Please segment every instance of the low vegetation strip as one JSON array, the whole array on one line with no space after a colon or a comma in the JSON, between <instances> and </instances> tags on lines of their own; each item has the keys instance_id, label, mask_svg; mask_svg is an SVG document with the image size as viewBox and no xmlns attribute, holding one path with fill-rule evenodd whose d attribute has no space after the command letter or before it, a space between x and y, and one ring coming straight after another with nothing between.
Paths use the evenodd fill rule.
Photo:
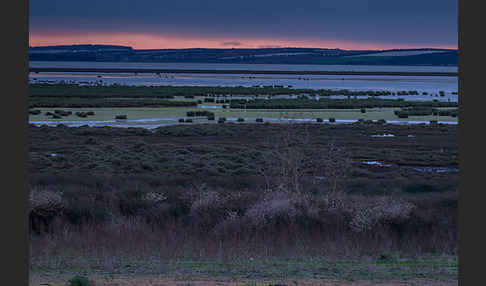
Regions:
<instances>
[{"instance_id":1,"label":"low vegetation strip","mask_svg":"<svg viewBox=\"0 0 486 286\"><path fill-rule=\"evenodd\" d=\"M430 115L445 116L458 117L459 113L458 109L440 110L436 108L429 107L425 106L411 106L413 107L402 108L401 110L397 110L393 113L399 117L400 117L404 115L409 116L426 116Z\"/></svg>"},{"instance_id":2,"label":"low vegetation strip","mask_svg":"<svg viewBox=\"0 0 486 286\"><path fill-rule=\"evenodd\" d=\"M98 97L94 98L78 97L31 97L29 100L29 108L57 108L55 107L64 108L88 108L119 107L193 107L197 106L197 102L191 101L175 101L162 99L146 98L140 98L131 100L123 99L100 98Z\"/></svg>"},{"instance_id":3,"label":"low vegetation strip","mask_svg":"<svg viewBox=\"0 0 486 286\"><path fill-rule=\"evenodd\" d=\"M378 98L356 99L336 99L322 98L318 100L315 100L304 98L298 99L278 99L266 100L262 99L246 100L232 100L230 104L230 108L249 109L346 109L369 108L411 107L426 107L430 108L447 107L457 107L459 103L455 102L425 101L407 101L400 99L382 99Z\"/></svg>"},{"instance_id":4,"label":"low vegetation strip","mask_svg":"<svg viewBox=\"0 0 486 286\"><path fill-rule=\"evenodd\" d=\"M198 86L131 86L112 84L114 85L84 85L65 83L29 83L29 97L84 97L89 98L106 97L151 98L149 97L164 98L171 98L178 96L191 98L195 96L251 96L266 95L270 96L275 95L287 95L304 94L326 96L336 95L355 96L381 96L404 95L419 95L418 91L414 90L391 92L393 91L376 91L372 90L364 91L355 91L344 89L337 90L331 89L295 89L278 85L247 87L240 86L236 87Z\"/></svg>"}]
</instances>

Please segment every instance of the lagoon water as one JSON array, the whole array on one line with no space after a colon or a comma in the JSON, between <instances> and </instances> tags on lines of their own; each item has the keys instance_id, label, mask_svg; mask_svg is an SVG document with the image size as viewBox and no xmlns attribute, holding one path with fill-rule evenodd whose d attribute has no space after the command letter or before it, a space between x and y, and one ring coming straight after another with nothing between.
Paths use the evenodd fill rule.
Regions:
<instances>
[{"instance_id":1,"label":"lagoon water","mask_svg":"<svg viewBox=\"0 0 486 286\"><path fill-rule=\"evenodd\" d=\"M214 70L274 70L297 71L377 71L400 72L457 72L458 68L454 66L396 66L388 65L384 66L374 65L322 65L282 64L231 64L209 63L171 63L117 62L85 62L63 61L29 61L29 67L46 68L121 68L156 69L191 69Z\"/></svg>"},{"instance_id":2,"label":"lagoon water","mask_svg":"<svg viewBox=\"0 0 486 286\"><path fill-rule=\"evenodd\" d=\"M457 95L451 94L458 91L458 77L451 76L374 76L352 75L348 76L336 75L297 75L261 74L224 74L224 70L279 70L302 71L361 71L428 72L457 72L457 67L431 66L367 66L345 65L292 65L270 64L221 64L199 63L128 63L106 62L63 62L33 61L29 63L30 67L73 68L98 68L181 69L202 69L221 70L223 73L193 74L162 74L158 75L153 73L101 73L49 72L29 73L29 82L41 82L46 81L57 82L62 81L83 84L98 84L109 85L113 84L151 86L171 85L176 86L244 86L249 87L253 86L276 85L289 86L293 88L322 89L376 90L403 91L416 90L421 94L426 91L428 96L413 96L417 99L428 100L433 99L457 101ZM441 98L434 95L444 90L446 96Z\"/></svg>"}]
</instances>

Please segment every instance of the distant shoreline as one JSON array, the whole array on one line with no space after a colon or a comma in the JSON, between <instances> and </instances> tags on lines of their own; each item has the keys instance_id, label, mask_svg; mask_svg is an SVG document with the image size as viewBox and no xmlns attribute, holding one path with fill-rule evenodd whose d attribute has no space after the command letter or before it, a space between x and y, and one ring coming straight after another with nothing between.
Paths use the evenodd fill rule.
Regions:
<instances>
[{"instance_id":1,"label":"distant shoreline","mask_svg":"<svg viewBox=\"0 0 486 286\"><path fill-rule=\"evenodd\" d=\"M401 72L379 71L293 71L271 70L227 70L193 69L173 69L129 68L51 68L30 67L29 72L88 72L111 73L175 73L220 74L282 74L305 75L349 75L390 76L458 76L458 72Z\"/></svg>"}]
</instances>

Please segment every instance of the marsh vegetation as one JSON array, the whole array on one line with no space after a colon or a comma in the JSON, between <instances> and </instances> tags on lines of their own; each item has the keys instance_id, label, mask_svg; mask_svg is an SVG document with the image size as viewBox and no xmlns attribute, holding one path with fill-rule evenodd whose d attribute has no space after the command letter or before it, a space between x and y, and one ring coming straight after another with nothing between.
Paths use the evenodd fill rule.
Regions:
<instances>
[{"instance_id":1,"label":"marsh vegetation","mask_svg":"<svg viewBox=\"0 0 486 286\"><path fill-rule=\"evenodd\" d=\"M186 275L195 277L199 275L245 277L251 273L259 278L272 273L256 270L268 262L296 260L291 277L329 279L363 279L362 270L386 280L391 278L383 273L405 261L413 264L419 259L439 259L441 263L421 265L432 277L449 281L457 279L458 224L457 217L458 187L458 126L438 123L410 125L387 124L387 120L402 116L417 116L418 110L433 116L452 116L458 104L433 101L422 103L389 99L287 99L231 98L231 92L223 100L211 94L182 93L177 95L166 93L158 94L175 98L156 98L156 88L133 89L121 94L119 89L55 87L39 88L29 98L31 106L47 98L58 99L62 106L33 108L29 112L31 118L46 118L45 112L67 119L81 113L92 120L111 119L127 122L140 116L138 109L129 107L147 99L184 105L162 109L147 109L150 115L172 117L174 125L151 129L139 128L40 126L31 124L29 128L29 157L31 268L33 272L51 273L102 268L117 275L133 271L140 273L164 273L172 278L179 275L160 261L197 261L199 266L188 269ZM74 112L64 105L77 100L110 102L115 99L126 104L124 108L84 108ZM269 124L269 117L306 117L313 122L296 124ZM223 109L197 108L197 100L211 100L214 105L229 104ZM333 124L347 112L360 120L352 124ZM370 261L360 265L360 271L348 271L349 267L338 261ZM205 272L203 260L222 261L224 265ZM400 274L409 279L421 278L419 271L407 269ZM333 269L315 268L311 262L318 260ZM375 266L383 262L388 267Z\"/></svg>"}]
</instances>

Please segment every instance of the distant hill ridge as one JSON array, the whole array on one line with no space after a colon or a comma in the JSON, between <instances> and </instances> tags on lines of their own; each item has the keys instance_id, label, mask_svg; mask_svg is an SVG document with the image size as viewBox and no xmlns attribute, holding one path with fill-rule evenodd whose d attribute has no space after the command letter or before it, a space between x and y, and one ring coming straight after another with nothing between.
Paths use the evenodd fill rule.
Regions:
<instances>
[{"instance_id":1,"label":"distant hill ridge","mask_svg":"<svg viewBox=\"0 0 486 286\"><path fill-rule=\"evenodd\" d=\"M166 49L145 49L137 50L128 46L106 45L63 45L61 46L42 46L29 48L29 60L34 61L90 61L113 62L176 62L209 63L240 63L245 64L249 63L262 64L327 64L380 65L434 65L457 66L458 51L453 49L438 49L432 48L410 49L368 50L351 50L316 48L268 48L244 49L224 48L220 49L208 48Z\"/></svg>"}]
</instances>

